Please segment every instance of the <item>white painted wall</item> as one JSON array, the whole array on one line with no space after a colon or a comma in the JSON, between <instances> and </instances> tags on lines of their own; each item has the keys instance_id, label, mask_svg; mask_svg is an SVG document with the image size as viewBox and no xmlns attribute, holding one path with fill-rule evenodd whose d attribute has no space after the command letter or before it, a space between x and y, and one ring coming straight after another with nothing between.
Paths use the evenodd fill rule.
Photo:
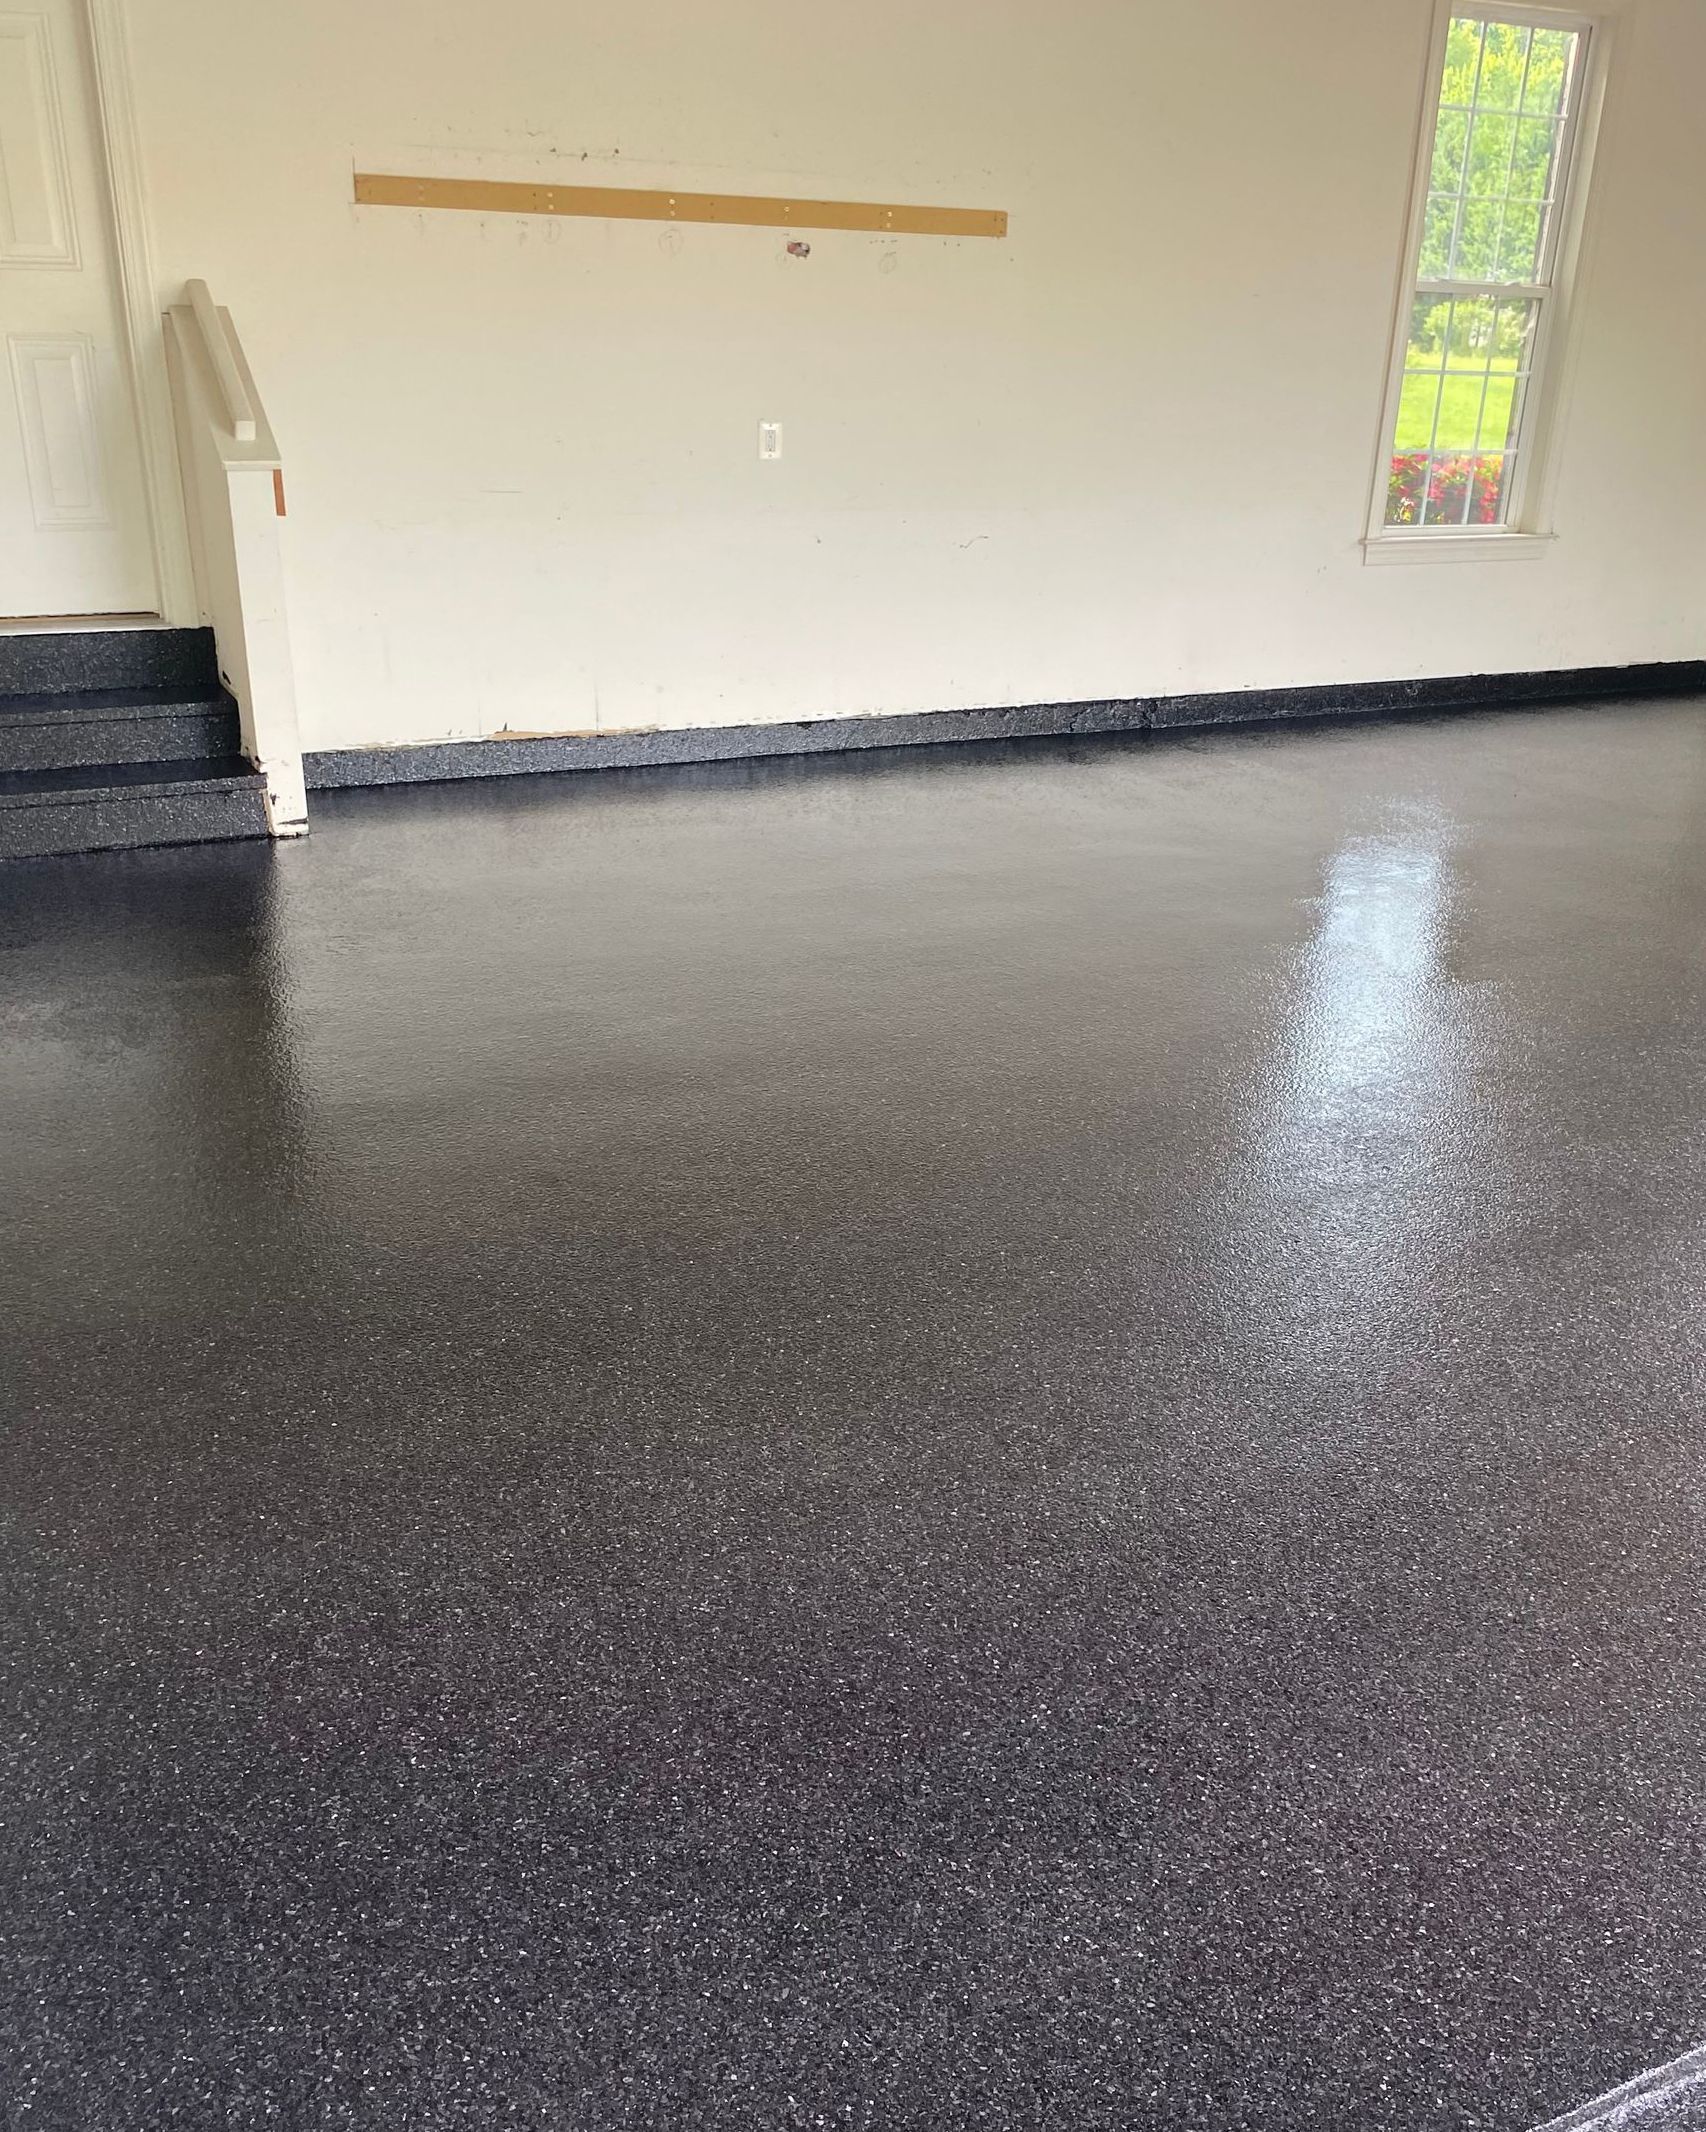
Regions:
<instances>
[{"instance_id":1,"label":"white painted wall","mask_svg":"<svg viewBox=\"0 0 1706 2132\"><path fill-rule=\"evenodd\" d=\"M1706 561L1706 275L1706 7L1698 0L1624 0L1564 419L1555 547L1539 562L1368 568L1360 560L1430 11L1424 0L883 0L852 10L772 0L654 0L626 9L579 0L290 0L130 0L138 101L163 301L200 274L233 311L282 444L289 486L290 599L304 745L324 747L538 729L698 724L1687 657L1706 651L1699 592ZM781 231L412 214L350 205L352 167L984 205L1012 212L1007 242L812 233L809 260L788 258ZM786 423L786 458L758 463L759 418Z\"/></svg>"}]
</instances>

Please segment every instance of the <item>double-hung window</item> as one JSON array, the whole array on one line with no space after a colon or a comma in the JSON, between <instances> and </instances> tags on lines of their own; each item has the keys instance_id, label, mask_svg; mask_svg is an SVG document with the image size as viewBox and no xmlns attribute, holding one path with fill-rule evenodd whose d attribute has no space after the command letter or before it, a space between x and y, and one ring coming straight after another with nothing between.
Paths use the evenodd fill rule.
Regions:
<instances>
[{"instance_id":1,"label":"double-hung window","mask_svg":"<svg viewBox=\"0 0 1706 2132\"><path fill-rule=\"evenodd\" d=\"M1450 535L1496 536L1524 528L1532 515L1544 372L1556 348L1561 273L1580 162L1591 28L1586 19L1535 7L1452 7L1430 102L1412 217L1411 266L1399 322L1370 529L1370 549L1425 543Z\"/></svg>"}]
</instances>

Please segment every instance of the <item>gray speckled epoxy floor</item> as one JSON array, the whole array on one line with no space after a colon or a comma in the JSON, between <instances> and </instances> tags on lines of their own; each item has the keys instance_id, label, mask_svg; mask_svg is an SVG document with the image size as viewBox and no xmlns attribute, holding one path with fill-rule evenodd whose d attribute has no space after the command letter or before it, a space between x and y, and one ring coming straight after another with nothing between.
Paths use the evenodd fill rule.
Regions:
<instances>
[{"instance_id":1,"label":"gray speckled epoxy floor","mask_svg":"<svg viewBox=\"0 0 1706 2132\"><path fill-rule=\"evenodd\" d=\"M320 796L310 841L38 862L0 873L0 1276L6 1297L0 2048L6 2132L864 2127L1516 2132L1706 2038L1706 704L1677 702L1168 740L1060 743Z\"/></svg>"}]
</instances>

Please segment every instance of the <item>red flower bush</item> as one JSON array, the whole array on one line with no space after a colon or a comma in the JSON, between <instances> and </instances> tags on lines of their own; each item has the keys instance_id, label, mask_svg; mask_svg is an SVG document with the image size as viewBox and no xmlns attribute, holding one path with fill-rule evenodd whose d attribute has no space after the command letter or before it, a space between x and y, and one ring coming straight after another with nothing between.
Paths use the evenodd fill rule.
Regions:
<instances>
[{"instance_id":1,"label":"red flower bush","mask_svg":"<svg viewBox=\"0 0 1706 2132\"><path fill-rule=\"evenodd\" d=\"M1427 524L1496 526L1500 521L1504 474L1504 455L1442 455L1430 461L1428 453L1413 451L1396 454L1391 463L1386 521L1388 525L1422 525L1425 504Z\"/></svg>"}]
</instances>

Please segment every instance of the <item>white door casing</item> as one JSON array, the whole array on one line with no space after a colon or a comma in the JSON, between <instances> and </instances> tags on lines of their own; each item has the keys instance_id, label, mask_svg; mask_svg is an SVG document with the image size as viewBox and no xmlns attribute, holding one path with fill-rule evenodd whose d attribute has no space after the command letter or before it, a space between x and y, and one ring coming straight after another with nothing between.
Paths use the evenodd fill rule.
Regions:
<instances>
[{"instance_id":1,"label":"white door casing","mask_svg":"<svg viewBox=\"0 0 1706 2132\"><path fill-rule=\"evenodd\" d=\"M0 366L0 616L153 612L157 599L150 527L115 257L103 152L89 72L81 0L39 0L31 9L0 9L0 328L6 358Z\"/></svg>"}]
</instances>

